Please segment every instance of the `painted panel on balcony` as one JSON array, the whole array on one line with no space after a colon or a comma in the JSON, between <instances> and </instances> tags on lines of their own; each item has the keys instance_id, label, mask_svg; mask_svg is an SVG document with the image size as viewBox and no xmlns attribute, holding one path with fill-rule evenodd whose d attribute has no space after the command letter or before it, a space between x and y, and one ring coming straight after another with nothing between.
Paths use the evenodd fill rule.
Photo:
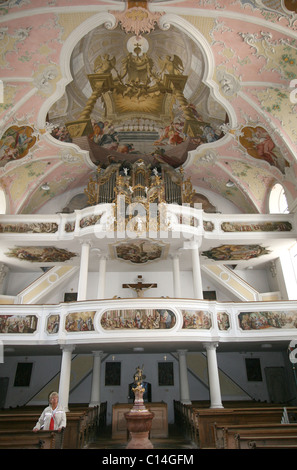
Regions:
<instances>
[{"instance_id":1,"label":"painted panel on balcony","mask_svg":"<svg viewBox=\"0 0 297 470\"><path fill-rule=\"evenodd\" d=\"M110 330L119 329L123 330L152 329L170 329L175 325L176 321L175 315L172 311L165 309L129 309L125 310L108 310L102 315L101 322L101 326L106 330Z\"/></svg>"},{"instance_id":2,"label":"painted panel on balcony","mask_svg":"<svg viewBox=\"0 0 297 470\"><path fill-rule=\"evenodd\" d=\"M10 334L8 333L17 334L21 334L28 333L30 334L35 332L37 328L38 320L37 316L33 315L22 316L18 315L0 315L0 333L5 334Z\"/></svg>"},{"instance_id":3,"label":"painted panel on balcony","mask_svg":"<svg viewBox=\"0 0 297 470\"><path fill-rule=\"evenodd\" d=\"M94 317L96 313L96 311L89 311L85 312L78 312L70 313L66 316L65 323L65 330L68 332L81 332L94 331Z\"/></svg>"},{"instance_id":4,"label":"painted panel on balcony","mask_svg":"<svg viewBox=\"0 0 297 470\"><path fill-rule=\"evenodd\" d=\"M260 330L273 328L282 329L293 329L297 328L297 310L291 311L281 311L251 312L243 312L238 315L239 326L243 330Z\"/></svg>"},{"instance_id":5,"label":"painted panel on balcony","mask_svg":"<svg viewBox=\"0 0 297 470\"><path fill-rule=\"evenodd\" d=\"M258 257L265 254L268 254L269 252L267 249L257 244L248 244L246 245L222 245L213 249L202 252L202 255L214 260L247 260Z\"/></svg>"},{"instance_id":6,"label":"painted panel on balcony","mask_svg":"<svg viewBox=\"0 0 297 470\"><path fill-rule=\"evenodd\" d=\"M218 313L217 314L217 319L218 327L220 331L225 331L229 330L230 326L230 322L229 315L225 312L220 312Z\"/></svg>"},{"instance_id":7,"label":"painted panel on balcony","mask_svg":"<svg viewBox=\"0 0 297 470\"><path fill-rule=\"evenodd\" d=\"M272 222L248 223L226 222L221 223L221 227L224 232L275 232L291 231L293 227L291 223L287 221L270 221Z\"/></svg>"},{"instance_id":8,"label":"painted panel on balcony","mask_svg":"<svg viewBox=\"0 0 297 470\"><path fill-rule=\"evenodd\" d=\"M63 262L68 260L77 255L65 249L57 248L53 246L46 246L48 247L39 246L33 247L31 246L23 247L16 247L11 249L6 255L10 257L16 258L21 260L35 262Z\"/></svg>"},{"instance_id":9,"label":"painted panel on balcony","mask_svg":"<svg viewBox=\"0 0 297 470\"><path fill-rule=\"evenodd\" d=\"M47 324L46 331L50 334L54 334L58 333L60 324L60 316L58 315L50 315L47 320Z\"/></svg>"},{"instance_id":10,"label":"painted panel on balcony","mask_svg":"<svg viewBox=\"0 0 297 470\"><path fill-rule=\"evenodd\" d=\"M183 320L183 329L205 329L209 330L212 326L212 321L210 312L198 310L182 310Z\"/></svg>"},{"instance_id":11,"label":"painted panel on balcony","mask_svg":"<svg viewBox=\"0 0 297 470\"><path fill-rule=\"evenodd\" d=\"M13 224L9 223L0 223L0 233L6 233L4 232L15 233L53 233L57 232L58 228L58 224L53 222L40 222L42 223L34 222L28 223L17 223Z\"/></svg>"}]
</instances>

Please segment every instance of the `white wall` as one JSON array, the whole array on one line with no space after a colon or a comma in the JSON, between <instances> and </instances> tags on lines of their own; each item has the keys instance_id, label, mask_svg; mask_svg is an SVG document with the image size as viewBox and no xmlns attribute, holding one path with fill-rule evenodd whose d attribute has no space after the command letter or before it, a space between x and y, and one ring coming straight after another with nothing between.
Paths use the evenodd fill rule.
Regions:
<instances>
[{"instance_id":1,"label":"white wall","mask_svg":"<svg viewBox=\"0 0 297 470\"><path fill-rule=\"evenodd\" d=\"M152 384L152 400L156 402L165 401L168 405L169 422L173 422L173 400L179 400L179 368L178 361L172 354L166 354L166 362L173 362L174 372L174 386L158 386L158 362L165 362L164 354L138 354L134 353L117 355L115 346L114 361L121 363L121 386L105 386L105 364L113 360L112 355L107 356L102 362L101 371L101 402L108 401L108 422L111 423L112 405L116 403L128 403L128 385L133 382L133 376L138 365L143 366L146 377L146 381ZM0 365L0 377L9 377L9 384L5 408L24 405L28 401L54 376L59 372L61 363L61 356L28 356L26 357L4 357L4 363ZM282 352L258 352L252 353L242 352L240 353L217 353L219 368L238 384L248 394L256 400L269 401L269 396L266 385L265 368L273 366L287 367L288 376L293 374L285 360ZM33 368L30 387L14 387L14 378L18 362L33 362ZM91 372L70 394L69 403L89 403L90 399L91 383ZM209 392L206 386L189 372L188 376L191 400L209 400ZM245 357L254 357L260 359L263 380L259 382L248 382L245 365ZM292 396L296 396L296 387L288 384L291 389ZM221 399L226 400L233 398L223 395Z\"/></svg>"},{"instance_id":2,"label":"white wall","mask_svg":"<svg viewBox=\"0 0 297 470\"><path fill-rule=\"evenodd\" d=\"M172 272L146 272L136 271L134 272L107 272L105 283L105 298L112 298L116 295L122 298L127 298L136 297L136 293L130 289L122 288L122 284L135 283L139 274L143 275L143 282L148 283L157 283L157 288L153 288L145 291L145 297L174 297L173 278ZM16 295L41 275L43 273L21 273L9 272L7 286L6 295ZM271 291L266 271L262 270L254 270L250 272L247 269L242 271L236 271L241 276L251 285L261 292L267 292ZM48 303L57 304L64 301L64 292L77 292L78 288L78 274L49 294L45 299L41 299L39 303ZM194 298L192 271L180 271L181 287L181 298ZM216 296L218 301L228 301L232 300L230 296L213 283L207 276L202 276L202 285L203 291L216 291ZM92 300L97 298L99 274L91 271L88 275L87 299Z\"/></svg>"}]
</instances>

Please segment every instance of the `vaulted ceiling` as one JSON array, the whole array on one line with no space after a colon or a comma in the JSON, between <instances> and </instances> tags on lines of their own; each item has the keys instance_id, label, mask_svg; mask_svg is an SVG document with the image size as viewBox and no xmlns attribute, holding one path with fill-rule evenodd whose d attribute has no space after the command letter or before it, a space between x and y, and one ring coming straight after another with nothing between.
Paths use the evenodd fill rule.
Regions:
<instances>
[{"instance_id":1,"label":"vaulted ceiling","mask_svg":"<svg viewBox=\"0 0 297 470\"><path fill-rule=\"evenodd\" d=\"M48 213L61 211L75 195L81 193L98 164L106 166L111 159L118 161L143 159L148 162L162 161L183 169L199 191L207 190L227 199L242 213L266 213L269 191L277 181L284 186L291 211L296 209L297 104L294 81L297 76L297 46L296 3L292 1L251 0L207 1L201 0L143 1L139 2L58 0L53 1L25 0L0 1L0 63L4 94L1 110L0 184L7 196L7 213L14 214ZM84 131L74 128L83 116L87 122ZM110 77L98 85L99 74Z\"/></svg>"}]
</instances>

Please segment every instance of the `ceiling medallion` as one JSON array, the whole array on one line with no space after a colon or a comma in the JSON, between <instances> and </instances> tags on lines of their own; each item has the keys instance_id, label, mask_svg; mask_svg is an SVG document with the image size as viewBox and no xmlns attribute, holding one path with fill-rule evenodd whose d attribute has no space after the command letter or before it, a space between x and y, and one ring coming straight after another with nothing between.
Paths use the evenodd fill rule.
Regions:
<instances>
[{"instance_id":1,"label":"ceiling medallion","mask_svg":"<svg viewBox=\"0 0 297 470\"><path fill-rule=\"evenodd\" d=\"M123 12L113 12L117 22L117 26L120 23L123 30L127 33L134 33L137 37L144 33L148 33L155 28L155 24L164 13L157 13L159 12L152 13L147 9L139 6L137 7L128 8Z\"/></svg>"}]
</instances>

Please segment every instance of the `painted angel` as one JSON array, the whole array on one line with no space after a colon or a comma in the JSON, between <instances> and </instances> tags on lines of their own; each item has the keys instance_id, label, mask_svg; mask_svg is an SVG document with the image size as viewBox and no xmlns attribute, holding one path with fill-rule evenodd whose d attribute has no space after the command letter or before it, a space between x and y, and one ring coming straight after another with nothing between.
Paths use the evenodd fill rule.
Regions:
<instances>
[{"instance_id":1,"label":"painted angel","mask_svg":"<svg viewBox=\"0 0 297 470\"><path fill-rule=\"evenodd\" d=\"M95 60L94 65L94 73L104 74L109 73L115 68L116 60L114 56L110 58L109 54L104 54L102 58L102 56L98 56Z\"/></svg>"},{"instance_id":2,"label":"painted angel","mask_svg":"<svg viewBox=\"0 0 297 470\"><path fill-rule=\"evenodd\" d=\"M170 55L167 55L165 59L162 60L160 57L159 63L161 70L161 75L166 72L169 74L174 75L181 75L184 71L183 63L181 59L176 55L174 54L172 58Z\"/></svg>"}]
</instances>

